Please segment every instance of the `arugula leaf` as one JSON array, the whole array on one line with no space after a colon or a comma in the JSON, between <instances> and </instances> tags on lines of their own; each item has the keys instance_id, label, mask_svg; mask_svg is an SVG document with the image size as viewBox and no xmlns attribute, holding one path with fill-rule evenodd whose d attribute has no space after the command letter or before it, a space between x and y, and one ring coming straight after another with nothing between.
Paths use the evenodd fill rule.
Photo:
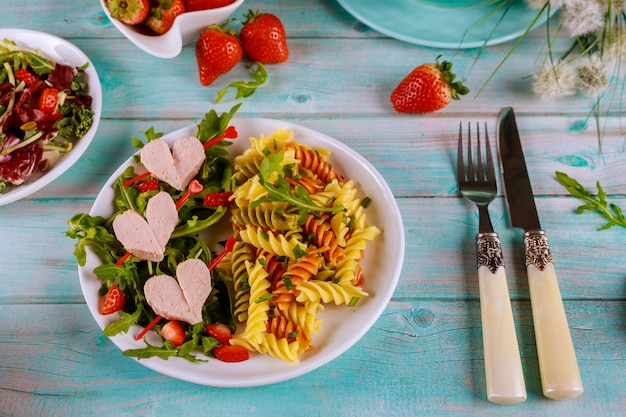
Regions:
<instances>
[{"instance_id":1,"label":"arugula leaf","mask_svg":"<svg viewBox=\"0 0 626 417\"><path fill-rule=\"evenodd\" d=\"M577 212L581 214L587 211L595 211L600 213L605 218L609 221L597 230L605 230L617 225L626 227L626 219L621 208L616 204L607 202L606 193L598 180L596 183L597 191L597 196L595 197L583 186L576 180L561 172L556 171L556 180L567 189L569 193L587 203L577 207Z\"/></svg>"},{"instance_id":2,"label":"arugula leaf","mask_svg":"<svg viewBox=\"0 0 626 417\"><path fill-rule=\"evenodd\" d=\"M233 82L228 85L218 92L215 102L216 104L220 102L230 87L231 88L235 88L237 92L236 93L235 99L250 97L257 89L259 87L266 83L268 79L268 74L266 68L259 62L254 62L249 68L249 72L253 77L255 81L249 81L247 82L242 80Z\"/></svg>"},{"instance_id":3,"label":"arugula leaf","mask_svg":"<svg viewBox=\"0 0 626 417\"><path fill-rule=\"evenodd\" d=\"M208 361L199 359L189 353L179 354L179 349L169 342L165 342L163 346L160 347L146 343L148 347L136 349L129 349L122 352L124 356L135 357L138 359L144 359L153 357L157 357L166 360L170 357L181 357L193 363L202 362L206 362Z\"/></svg>"},{"instance_id":4,"label":"arugula leaf","mask_svg":"<svg viewBox=\"0 0 626 417\"><path fill-rule=\"evenodd\" d=\"M234 105L228 113L222 113L219 117L215 110L211 110L205 114L204 118L198 124L198 130L196 136L202 143L204 143L224 133L228 127L232 118L239 108L241 107L242 103Z\"/></svg>"},{"instance_id":5,"label":"arugula leaf","mask_svg":"<svg viewBox=\"0 0 626 417\"><path fill-rule=\"evenodd\" d=\"M137 309L134 313L130 314L120 310L118 314L122 317L120 319L111 323L104 328L103 333L106 336L111 337L116 335L122 332L126 333L132 325L136 325L142 313L142 309L139 305Z\"/></svg>"},{"instance_id":6,"label":"arugula leaf","mask_svg":"<svg viewBox=\"0 0 626 417\"><path fill-rule=\"evenodd\" d=\"M197 234L201 231L217 223L227 212L227 207L222 206L216 208L214 213L204 219L200 220L195 216L194 216L186 222L175 228L171 235L171 239Z\"/></svg>"},{"instance_id":7,"label":"arugula leaf","mask_svg":"<svg viewBox=\"0 0 626 417\"><path fill-rule=\"evenodd\" d=\"M285 174L281 166L284 156L284 152L278 152L265 157L261 160L259 175L259 182L268 193L268 195L253 202L250 207L254 208L265 202L286 202L298 208L299 212L300 224L304 221L306 214L312 211L327 212L337 212L345 209L342 205L327 207L323 207L316 204L311 199L309 194L304 187L298 186L292 191L290 185L285 178ZM278 176L274 183L270 183L270 178L274 172Z\"/></svg>"},{"instance_id":8,"label":"arugula leaf","mask_svg":"<svg viewBox=\"0 0 626 417\"><path fill-rule=\"evenodd\" d=\"M86 262L86 246L90 246L93 250L107 262L116 263L115 253L120 250L121 246L113 234L106 229L107 220L100 216L91 216L85 213L77 213L69 219L70 229L66 232L66 236L77 240L75 247L74 254L80 266L84 266Z\"/></svg>"},{"instance_id":9,"label":"arugula leaf","mask_svg":"<svg viewBox=\"0 0 626 417\"><path fill-rule=\"evenodd\" d=\"M201 336L201 343L203 350L204 354L208 356L212 354L213 349L219 345L219 341L216 339L212 337L205 336Z\"/></svg>"},{"instance_id":10,"label":"arugula leaf","mask_svg":"<svg viewBox=\"0 0 626 417\"><path fill-rule=\"evenodd\" d=\"M159 138L165 135L161 132L156 132L152 125L147 131L139 130L144 136L148 142ZM131 139L134 147L141 149L145 145L144 142L134 135L133 135Z\"/></svg>"}]
</instances>

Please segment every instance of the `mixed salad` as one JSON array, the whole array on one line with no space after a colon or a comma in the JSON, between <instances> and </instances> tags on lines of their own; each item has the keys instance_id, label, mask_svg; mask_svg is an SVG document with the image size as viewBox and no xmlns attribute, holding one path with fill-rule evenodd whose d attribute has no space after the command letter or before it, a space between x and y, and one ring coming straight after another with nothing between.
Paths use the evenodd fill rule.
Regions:
<instances>
[{"instance_id":1,"label":"mixed salad","mask_svg":"<svg viewBox=\"0 0 626 417\"><path fill-rule=\"evenodd\" d=\"M193 362L202 361L194 352L201 351L208 356L217 356L220 345L228 345L226 341L236 329L232 308L232 291L231 278L222 274L215 268L211 270L212 289L202 308L202 321L193 325L180 320L167 320L159 316L148 303L144 290L145 284L153 275L164 274L175 278L178 265L193 258L212 266L223 252L217 253L207 245L205 234L208 228L219 222L227 212L228 195L231 188L232 164L226 148L230 141L221 140L237 136L227 124L241 104L219 116L212 109L198 125L197 138L204 145L206 157L199 171L186 190L181 191L147 173L137 173L131 164L113 184L116 194L113 213L107 217L78 213L69 220L70 228L65 235L77 240L74 253L80 266L86 265L88 246L103 262L92 271L101 281L100 295L103 301L99 313L106 315L117 312L120 318L104 328L104 335L111 336L127 332L134 324L146 329L134 336L138 340L145 339L146 347L123 351L124 355L139 358L159 357L165 359L174 356L181 357ZM169 193L176 204L179 221L168 241L161 261L142 260L128 252L117 239L113 229L113 220L122 213L131 210L143 213L150 199L161 192ZM161 336L163 343L159 346L151 345L144 336L148 330L154 330ZM143 133L149 143L163 135L151 128ZM223 357L227 361L239 360L239 352L225 352ZM142 148L147 144L133 136L135 147Z\"/></svg>"},{"instance_id":2,"label":"mixed salad","mask_svg":"<svg viewBox=\"0 0 626 417\"><path fill-rule=\"evenodd\" d=\"M67 139L77 139L85 135L93 123L92 98L88 93L88 84L84 76L84 71L88 63L81 67L74 67L54 62L39 52L16 45L12 40L0 40L0 194L9 187L23 184L36 169L44 171L61 155L72 150L72 142Z\"/></svg>"}]
</instances>

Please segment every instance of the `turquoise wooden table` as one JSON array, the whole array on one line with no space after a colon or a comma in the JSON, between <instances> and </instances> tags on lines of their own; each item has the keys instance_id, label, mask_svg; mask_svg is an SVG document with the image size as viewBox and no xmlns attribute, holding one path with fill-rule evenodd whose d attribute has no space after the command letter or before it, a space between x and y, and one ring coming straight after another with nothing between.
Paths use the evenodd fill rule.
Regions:
<instances>
[{"instance_id":1,"label":"turquoise wooden table","mask_svg":"<svg viewBox=\"0 0 626 417\"><path fill-rule=\"evenodd\" d=\"M50 185L26 198L0 208L1 293L0 298L0 416L169 416L173 415L324 416L619 416L626 408L626 229L597 230L605 222L598 213L575 214L579 203L555 180L554 171L564 171L592 190L600 180L610 200L626 208L626 141L619 106L615 105L600 117L605 132L601 155L593 120L585 124L593 102L578 96L562 101L542 101L530 92L528 76L536 71L545 40L542 29L532 32L477 98L472 94L440 111L426 116L394 113L389 100L390 92L413 67L441 55L448 59L455 51L421 46L390 38L363 25L334 0L247 0L243 7L272 12L282 17L289 37L289 62L271 67L269 83L244 101L238 115L291 121L332 136L366 157L386 179L401 210L406 240L406 254L397 289L381 317L357 344L330 363L295 379L266 386L236 389L200 386L161 375L126 357L99 329L85 304L79 283L73 241L64 236L73 213L89 211L99 191L112 172L135 151L129 138L150 127L166 133L198 121L207 110L228 111L235 102L231 97L215 105L215 96L226 80L204 88L198 83L193 47L186 47L176 59L163 60L144 53L119 33L96 2L2 1L2 26L45 31L64 38L81 48L96 65L103 87L103 117L95 140L80 161ZM585 390L575 399L553 402L542 395L527 280L523 262L522 231L511 228L502 190L490 208L496 229L501 235L528 396L525 402L510 406L495 405L486 400L478 286L475 265L476 209L459 196L455 178L455 149L459 121L486 121L493 131L499 110L512 104L515 108L542 224L550 237L566 312ZM453 60L458 74L475 92L513 45L513 41L487 48L474 63L478 49L458 50ZM228 78L246 79L247 70L241 63Z\"/></svg>"}]
</instances>

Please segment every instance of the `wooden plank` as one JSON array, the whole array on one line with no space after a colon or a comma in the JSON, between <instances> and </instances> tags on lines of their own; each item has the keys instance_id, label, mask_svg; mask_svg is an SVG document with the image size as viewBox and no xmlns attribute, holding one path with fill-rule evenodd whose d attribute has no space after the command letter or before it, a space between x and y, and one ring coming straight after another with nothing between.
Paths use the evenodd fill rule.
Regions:
<instances>
[{"instance_id":1,"label":"wooden plank","mask_svg":"<svg viewBox=\"0 0 626 417\"><path fill-rule=\"evenodd\" d=\"M101 334L84 305L66 304L29 305L0 305L0 346L0 415L39 416L43 414L51 416L69 415L80 409L81 415L163 415L166 409L193 415L204 415L208 410L217 415L231 414L266 415L272 409L272 415L301 415L293 408L297 403L306 406L306 416L342 415L377 416L431 415L436 416L517 416L549 413L556 415L618 415L622 411L626 380L623 368L625 362L623 322L626 316L621 302L588 303L584 302L566 302L566 309L576 311L569 318L586 392L576 400L556 402L541 396L529 302L513 303L529 399L524 403L509 407L496 406L486 401L484 391L484 375L478 302L432 300L394 301L364 338L340 357L305 376L266 387L246 389L223 389L199 386L162 376L123 356L115 346ZM604 339L615 343L601 343ZM276 401L280 397L290 401Z\"/></svg>"}]
</instances>

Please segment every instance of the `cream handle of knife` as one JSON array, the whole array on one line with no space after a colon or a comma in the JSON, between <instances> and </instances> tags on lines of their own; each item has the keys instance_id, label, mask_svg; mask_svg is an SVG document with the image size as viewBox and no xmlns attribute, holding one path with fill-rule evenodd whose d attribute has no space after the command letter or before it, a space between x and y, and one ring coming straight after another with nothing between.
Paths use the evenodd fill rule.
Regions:
<instances>
[{"instance_id":1,"label":"cream handle of knife","mask_svg":"<svg viewBox=\"0 0 626 417\"><path fill-rule=\"evenodd\" d=\"M551 399L560 400L578 397L583 391L582 382L555 271L547 239L543 231L534 231L525 233L524 238L528 279L539 364L542 386L544 395Z\"/></svg>"},{"instance_id":2,"label":"cream handle of knife","mask_svg":"<svg viewBox=\"0 0 626 417\"><path fill-rule=\"evenodd\" d=\"M499 240L496 233L479 233L477 237L478 259L478 272L483 340L487 396L489 401L498 404L515 404L525 401L527 397L517 338L514 323L505 270L502 260L502 254Z\"/></svg>"}]
</instances>

